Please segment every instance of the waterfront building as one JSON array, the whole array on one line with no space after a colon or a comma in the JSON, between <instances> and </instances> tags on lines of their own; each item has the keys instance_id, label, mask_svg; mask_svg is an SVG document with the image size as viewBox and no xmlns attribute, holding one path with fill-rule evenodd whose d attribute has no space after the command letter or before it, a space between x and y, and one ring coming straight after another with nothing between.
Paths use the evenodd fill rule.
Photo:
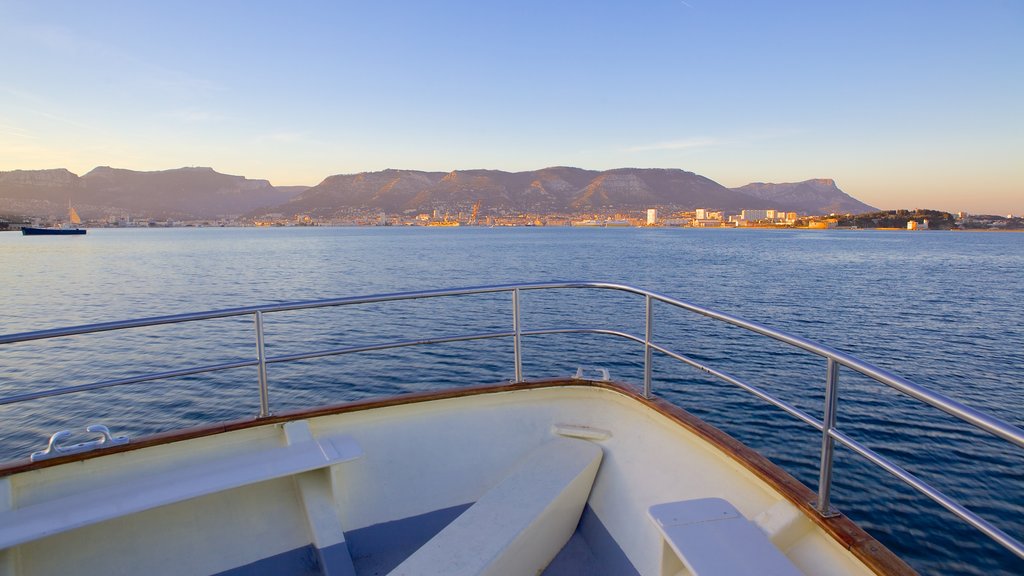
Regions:
<instances>
[{"instance_id":1,"label":"waterfront building","mask_svg":"<svg viewBox=\"0 0 1024 576\"><path fill-rule=\"evenodd\" d=\"M835 224L824 220L815 220L808 223L807 228L812 229L826 229L835 227Z\"/></svg>"},{"instance_id":2,"label":"waterfront building","mask_svg":"<svg viewBox=\"0 0 1024 576\"><path fill-rule=\"evenodd\" d=\"M721 219L693 219L693 227L708 228L721 227L722 223Z\"/></svg>"},{"instance_id":3,"label":"waterfront building","mask_svg":"<svg viewBox=\"0 0 1024 576\"><path fill-rule=\"evenodd\" d=\"M649 208L647 211L646 225L650 226L654 226L657 222L657 209L653 208Z\"/></svg>"}]
</instances>

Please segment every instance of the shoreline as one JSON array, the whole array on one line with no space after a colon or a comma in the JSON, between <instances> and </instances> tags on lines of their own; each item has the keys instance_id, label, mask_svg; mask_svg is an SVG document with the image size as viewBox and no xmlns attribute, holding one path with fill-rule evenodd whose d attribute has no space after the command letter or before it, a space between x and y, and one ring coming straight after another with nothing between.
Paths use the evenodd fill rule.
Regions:
<instances>
[{"instance_id":1,"label":"shoreline","mask_svg":"<svg viewBox=\"0 0 1024 576\"><path fill-rule=\"evenodd\" d=\"M727 227L651 226L538 226L516 225L440 227L432 226L383 226L354 224L350 225L340 224L338 225L291 226L166 226L144 227L82 227L89 230L134 230L205 229L294 229L321 228L346 228L373 229L377 228L422 229L452 228L467 229L510 228L565 229L618 229L699 230L717 231L728 230L745 231L760 230L783 231L808 231L825 232L829 231L860 232L870 231L883 232L931 233L936 232L991 233L1023 233L1024 228L998 229L966 229L952 228L946 229L908 230L904 228L861 228L839 227L828 228L806 227ZM5 229L0 232L19 233L21 229Z\"/></svg>"}]
</instances>

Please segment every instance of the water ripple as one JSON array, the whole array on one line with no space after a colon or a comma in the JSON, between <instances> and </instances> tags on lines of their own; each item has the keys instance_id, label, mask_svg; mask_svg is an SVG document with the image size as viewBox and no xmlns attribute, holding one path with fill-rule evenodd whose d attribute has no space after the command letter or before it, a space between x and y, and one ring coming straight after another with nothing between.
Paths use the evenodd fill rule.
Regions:
<instances>
[{"instance_id":1,"label":"water ripple","mask_svg":"<svg viewBox=\"0 0 1024 576\"><path fill-rule=\"evenodd\" d=\"M787 330L849 352L1018 425L1024 425L1024 309L1020 304L1024 273L1024 235L831 231L713 231L658 229L251 229L95 230L77 241L0 234L0 259L11 274L0 287L0 333L260 303L480 284L568 279L606 280L636 285ZM840 373L840 429L956 498L1014 536L1024 538L1024 455L844 368ZM100 422L134 436L253 415L259 410L256 370L252 367L0 407L0 455L13 458L41 448L52 431ZM8 395L180 367L254 358L253 319L238 318L12 345L0 350L0 394ZM406 392L504 381L513 377L511 340L505 339L341 356L269 366L271 405L276 411ZM837 450L835 503L924 574L1024 574L1024 564L926 499L842 448ZM267 354L287 354L376 342L512 329L508 294L274 314L266 317ZM655 306L655 341L763 388L818 418L822 417L824 360L684 312ZM816 484L820 435L736 388L663 357L654 358L655 391L756 448L813 488ZM642 349L635 344L587 334L523 338L524 372L528 378L571 375L578 366L604 366L620 381L642 381ZM523 329L557 326L605 327L643 335L643 300L601 291L582 301L570 291L523 294Z\"/></svg>"}]
</instances>

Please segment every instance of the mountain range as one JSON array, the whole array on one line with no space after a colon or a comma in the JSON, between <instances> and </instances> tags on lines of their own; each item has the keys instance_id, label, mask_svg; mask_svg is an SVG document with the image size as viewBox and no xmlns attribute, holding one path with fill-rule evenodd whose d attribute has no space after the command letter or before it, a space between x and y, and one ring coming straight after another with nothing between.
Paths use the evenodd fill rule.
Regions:
<instances>
[{"instance_id":1,"label":"mountain range","mask_svg":"<svg viewBox=\"0 0 1024 576\"><path fill-rule=\"evenodd\" d=\"M758 198L768 200L783 205L792 205L815 206L818 214L827 214L831 213L844 214L857 214L878 210L841 192L832 179L813 179L802 182L781 184L767 183L752 183L732 190Z\"/></svg>"},{"instance_id":2,"label":"mountain range","mask_svg":"<svg viewBox=\"0 0 1024 576\"><path fill-rule=\"evenodd\" d=\"M275 187L265 180L256 180L218 173L211 168L189 167L162 171L144 172L106 167L98 167L80 177L65 169L37 170L18 170L0 173L0 212L45 216L66 215L69 201L85 219L128 213L137 217L186 219L199 218L213 218L240 214L262 206L272 206L285 202L308 187Z\"/></svg>"},{"instance_id":3,"label":"mountain range","mask_svg":"<svg viewBox=\"0 0 1024 576\"><path fill-rule=\"evenodd\" d=\"M389 212L421 212L481 202L483 213L516 212L543 213L641 209L656 206L687 210L702 207L737 212L743 209L771 208L808 214L869 212L875 209L842 192L832 180L822 179L780 184L755 183L731 189L698 174L677 169L649 169L627 168L599 171L568 167L554 167L522 172L491 170L457 170L448 173L391 169L374 172L330 176L314 187L275 187L267 181L217 173L211 168L193 167L151 172L99 167L80 177L65 169L0 171L0 212L55 216L64 213L70 200L85 219L128 213L141 217L187 219L277 213L287 217L302 214L327 218L353 210L377 210Z\"/></svg>"}]
</instances>

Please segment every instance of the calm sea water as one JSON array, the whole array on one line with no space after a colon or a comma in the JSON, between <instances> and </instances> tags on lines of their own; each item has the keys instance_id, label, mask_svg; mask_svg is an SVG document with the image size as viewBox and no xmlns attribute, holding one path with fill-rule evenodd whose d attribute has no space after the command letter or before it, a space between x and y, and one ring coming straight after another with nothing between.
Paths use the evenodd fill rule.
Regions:
<instances>
[{"instance_id":1,"label":"calm sea water","mask_svg":"<svg viewBox=\"0 0 1024 576\"><path fill-rule=\"evenodd\" d=\"M86 237L54 238L0 234L0 333L271 302L522 281L597 280L627 283L768 324L839 348L1024 427L1024 234L930 232L496 228L307 228L257 229L91 230ZM1024 454L844 369L841 375L839 428L887 456L1019 538L1024 537ZM173 379L0 407L0 459L20 457L43 447L52 431L100 423L134 436L222 419L252 416L258 411L255 368ZM5 346L0 349L0 395L254 357L253 325L248 317ZM1024 564L938 507L844 449L838 449L834 504L924 573L1024 574ZM505 380L514 376L510 341L488 341L321 359L269 367L273 410L408 391ZM267 315L267 348L270 355L408 338L511 329L511 303L506 295ZM663 306L655 311L656 341L762 387L816 416L822 412L824 361ZM655 360L655 390L765 453L811 487L816 486L819 435L738 389L663 357ZM524 375L529 378L572 374L578 366L606 366L616 380L642 382L642 349L600 336L549 336L524 339ZM608 327L643 334L643 300L613 293L530 293L523 294L524 329L559 326Z\"/></svg>"}]
</instances>

